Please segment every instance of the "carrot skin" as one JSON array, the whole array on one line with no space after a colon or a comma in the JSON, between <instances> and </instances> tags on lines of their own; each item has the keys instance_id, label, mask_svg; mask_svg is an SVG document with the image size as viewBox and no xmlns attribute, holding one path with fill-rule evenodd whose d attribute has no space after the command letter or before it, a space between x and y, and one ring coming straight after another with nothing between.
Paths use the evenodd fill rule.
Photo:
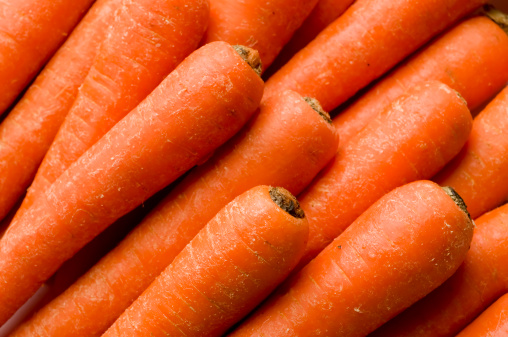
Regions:
<instances>
[{"instance_id":1,"label":"carrot skin","mask_svg":"<svg viewBox=\"0 0 508 337\"><path fill-rule=\"evenodd\" d=\"M298 274L286 288L275 294L229 337L252 336L364 336L435 288L453 274L465 257L473 234L473 224L468 216L437 184L427 181L419 181L402 186L384 196L375 203Z\"/></svg>"},{"instance_id":2,"label":"carrot skin","mask_svg":"<svg viewBox=\"0 0 508 337\"><path fill-rule=\"evenodd\" d=\"M505 294L487 309L465 329L458 334L457 337L502 337L508 335L508 295Z\"/></svg>"},{"instance_id":3,"label":"carrot skin","mask_svg":"<svg viewBox=\"0 0 508 337\"><path fill-rule=\"evenodd\" d=\"M53 336L63 336L70 334L75 337L97 336L107 329L114 321L150 284L218 211L237 196L253 187L261 184L284 187L294 194L300 193L304 188L335 154L338 136L332 126L306 103L298 94L288 91L267 101L256 115L241 132L223 146L204 164L194 169L137 227L126 239L64 293L16 330L11 337L42 337L46 334ZM57 323L53 320L56 316L60 317Z\"/></svg>"},{"instance_id":4,"label":"carrot skin","mask_svg":"<svg viewBox=\"0 0 508 337\"><path fill-rule=\"evenodd\" d=\"M0 289L0 322L4 322L61 264L114 221L139 205L150 196L174 180L201 160L238 131L256 109L262 96L263 84L257 73L238 54L231 46L225 43L214 43L206 46L195 52L182 63L135 109L74 163L45 193L40 195L19 220L13 223L0 241L0 283L6 285Z\"/></svg>"},{"instance_id":5,"label":"carrot skin","mask_svg":"<svg viewBox=\"0 0 508 337\"><path fill-rule=\"evenodd\" d=\"M498 92L508 82L508 36L500 27L486 17L477 17L462 22L455 27L432 42L424 49L397 68L360 98L334 118L334 125L340 130L342 145L357 134L374 117L394 100L404 93L408 89L422 81L435 80L441 81L460 93L467 102L470 109L474 110Z\"/></svg>"},{"instance_id":6,"label":"carrot skin","mask_svg":"<svg viewBox=\"0 0 508 337\"><path fill-rule=\"evenodd\" d=\"M484 4L487 0L447 0L443 1L431 0L419 1L417 5L412 0L358 0L341 16L320 33L312 42L299 52L284 66L266 82L265 97L287 89L293 90L303 95L317 98L326 110L331 111L356 93L361 88L380 76L434 36L457 20Z\"/></svg>"}]
</instances>

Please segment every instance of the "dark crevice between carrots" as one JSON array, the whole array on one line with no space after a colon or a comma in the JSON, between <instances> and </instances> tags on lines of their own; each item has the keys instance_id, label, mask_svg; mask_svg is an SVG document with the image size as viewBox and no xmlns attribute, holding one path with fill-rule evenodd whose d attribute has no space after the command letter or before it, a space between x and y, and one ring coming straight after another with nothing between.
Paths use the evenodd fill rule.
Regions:
<instances>
[{"instance_id":1,"label":"dark crevice between carrots","mask_svg":"<svg viewBox=\"0 0 508 337\"><path fill-rule=\"evenodd\" d=\"M312 109L318 113L327 123L332 124L332 121L329 114L324 110L318 100L314 98L310 97L304 97L304 100L310 105Z\"/></svg>"},{"instance_id":2,"label":"dark crevice between carrots","mask_svg":"<svg viewBox=\"0 0 508 337\"><path fill-rule=\"evenodd\" d=\"M505 13L495 8L494 6L490 5L485 5L483 11L484 9L484 14L498 25L508 34L508 15Z\"/></svg>"},{"instance_id":3,"label":"dark crevice between carrots","mask_svg":"<svg viewBox=\"0 0 508 337\"><path fill-rule=\"evenodd\" d=\"M261 76L262 70L262 64L260 56L258 51L257 50L240 45L236 45L232 46L235 50L252 68L259 76Z\"/></svg>"},{"instance_id":4,"label":"dark crevice between carrots","mask_svg":"<svg viewBox=\"0 0 508 337\"><path fill-rule=\"evenodd\" d=\"M442 188L447 195L448 194L455 203L459 206L462 211L467 214L468 218L472 221L472 219L467 209L467 206L462 198L453 188L449 186L442 187Z\"/></svg>"},{"instance_id":5,"label":"dark crevice between carrots","mask_svg":"<svg viewBox=\"0 0 508 337\"><path fill-rule=\"evenodd\" d=\"M283 210L291 215L296 218L300 218L301 219L305 217L304 212L296 198L288 191L286 189L279 187L273 187L269 189L269 194L272 200Z\"/></svg>"}]
</instances>

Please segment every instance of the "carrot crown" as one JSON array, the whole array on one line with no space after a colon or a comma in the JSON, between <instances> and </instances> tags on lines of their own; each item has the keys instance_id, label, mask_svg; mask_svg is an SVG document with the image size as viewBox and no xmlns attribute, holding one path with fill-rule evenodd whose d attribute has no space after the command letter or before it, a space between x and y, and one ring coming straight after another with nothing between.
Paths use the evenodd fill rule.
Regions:
<instances>
[{"instance_id":1,"label":"carrot crown","mask_svg":"<svg viewBox=\"0 0 508 337\"><path fill-rule=\"evenodd\" d=\"M304 212L296 198L288 191L281 187L270 187L269 194L272 200L282 209L286 212L296 218L304 218L305 216Z\"/></svg>"},{"instance_id":2,"label":"carrot crown","mask_svg":"<svg viewBox=\"0 0 508 337\"><path fill-rule=\"evenodd\" d=\"M492 6L493 5L485 5L484 8L484 14L493 21L497 24L508 34L508 15Z\"/></svg>"},{"instance_id":3,"label":"carrot crown","mask_svg":"<svg viewBox=\"0 0 508 337\"><path fill-rule=\"evenodd\" d=\"M463 212L467 214L468 218L472 221L472 219L467 209L467 207L464 201L460 195L451 187L449 186L444 186L446 187L442 187L442 188L452 199L460 208Z\"/></svg>"},{"instance_id":4,"label":"carrot crown","mask_svg":"<svg viewBox=\"0 0 508 337\"><path fill-rule=\"evenodd\" d=\"M318 100L314 98L310 97L304 97L304 100L310 105L312 109L318 113L327 123L332 124L332 119L331 119L329 114L324 110Z\"/></svg>"},{"instance_id":5,"label":"carrot crown","mask_svg":"<svg viewBox=\"0 0 508 337\"><path fill-rule=\"evenodd\" d=\"M240 45L234 45L233 47L237 52L252 68L259 76L261 76L262 70L262 64L260 56L258 51L254 49Z\"/></svg>"}]
</instances>

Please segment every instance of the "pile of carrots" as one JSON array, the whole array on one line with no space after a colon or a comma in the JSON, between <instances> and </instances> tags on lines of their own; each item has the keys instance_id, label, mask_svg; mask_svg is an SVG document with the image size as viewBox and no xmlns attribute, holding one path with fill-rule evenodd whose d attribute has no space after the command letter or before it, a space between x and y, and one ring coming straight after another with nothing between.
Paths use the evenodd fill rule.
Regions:
<instances>
[{"instance_id":1,"label":"pile of carrots","mask_svg":"<svg viewBox=\"0 0 508 337\"><path fill-rule=\"evenodd\" d=\"M483 0L137 0L0 0L0 327L0 337L183 336L373 336L461 337L508 336L508 15Z\"/></svg>"}]
</instances>

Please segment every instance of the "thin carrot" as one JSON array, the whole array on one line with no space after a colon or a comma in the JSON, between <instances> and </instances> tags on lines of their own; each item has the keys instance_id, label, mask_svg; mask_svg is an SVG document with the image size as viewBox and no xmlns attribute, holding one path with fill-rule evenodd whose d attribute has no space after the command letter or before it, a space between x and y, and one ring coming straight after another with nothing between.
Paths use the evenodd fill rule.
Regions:
<instances>
[{"instance_id":1,"label":"thin carrot","mask_svg":"<svg viewBox=\"0 0 508 337\"><path fill-rule=\"evenodd\" d=\"M454 336L495 300L508 291L508 227L508 204L487 213L475 220L476 227L470 249L464 262L453 276L437 289L376 331L370 336L410 337L437 337Z\"/></svg>"},{"instance_id":2,"label":"thin carrot","mask_svg":"<svg viewBox=\"0 0 508 337\"><path fill-rule=\"evenodd\" d=\"M210 23L204 39L204 43L215 41L223 41L233 44L238 44L257 49L260 54L264 69L268 68L282 48L288 42L295 31L310 13L318 0L231 0L210 0Z\"/></svg>"},{"instance_id":3,"label":"thin carrot","mask_svg":"<svg viewBox=\"0 0 508 337\"><path fill-rule=\"evenodd\" d=\"M0 183L0 220L4 217L23 194L31 182L45 154L53 140L59 128L76 97L78 90L90 68L99 48L100 44L104 39L108 27L113 18L113 14L120 5L120 0L97 0L90 10L70 36L29 88L27 92L0 125Z\"/></svg>"},{"instance_id":4,"label":"thin carrot","mask_svg":"<svg viewBox=\"0 0 508 337\"><path fill-rule=\"evenodd\" d=\"M503 337L508 336L508 294L505 294L487 309L465 329L456 336L458 337Z\"/></svg>"},{"instance_id":5,"label":"thin carrot","mask_svg":"<svg viewBox=\"0 0 508 337\"><path fill-rule=\"evenodd\" d=\"M397 68L344 111L334 118L334 124L339 130L344 144L361 130L380 111L411 87L423 81L436 80L443 82L459 92L467 102L470 109L474 110L498 92L508 81L508 36L494 23L486 17L476 17L463 22L431 43L424 49Z\"/></svg>"},{"instance_id":6,"label":"thin carrot","mask_svg":"<svg viewBox=\"0 0 508 337\"><path fill-rule=\"evenodd\" d=\"M9 107L42 67L45 63L59 47L92 4L94 0L76 0L72 1L64 0L6 0L0 2L0 116Z\"/></svg>"},{"instance_id":7,"label":"thin carrot","mask_svg":"<svg viewBox=\"0 0 508 337\"><path fill-rule=\"evenodd\" d=\"M343 231L364 211L379 198L394 188L415 180L429 179L460 151L471 130L472 118L464 102L454 90L439 82L429 82L411 89L386 109L343 148L339 148L337 156L317 177L300 197L301 203L306 212L310 228L309 242L300 266L305 265Z\"/></svg>"},{"instance_id":8,"label":"thin carrot","mask_svg":"<svg viewBox=\"0 0 508 337\"><path fill-rule=\"evenodd\" d=\"M294 194L298 194L326 164L334 156L339 138L331 126L329 116L314 103L315 111L296 93L288 91L274 97L263 105L258 113L241 132L223 146L204 164L193 170L143 221L126 239L64 293L37 313L33 318L21 326L11 337L43 337L40 332L54 336L90 337L99 335L109 327L114 321L150 284L218 211L237 196L251 188L261 184L284 187Z\"/></svg>"},{"instance_id":9,"label":"thin carrot","mask_svg":"<svg viewBox=\"0 0 508 337\"><path fill-rule=\"evenodd\" d=\"M262 96L263 84L256 71L251 66L259 63L259 56L253 50L243 47L232 48L228 43L217 42L206 46L193 53L172 72L148 97L66 170L45 193L39 195L30 208L18 220L13 222L0 241L0 322L4 322L60 265L111 223L140 204L155 192L167 185L236 133L256 109ZM236 49L241 52L249 63L245 62Z\"/></svg>"},{"instance_id":10,"label":"thin carrot","mask_svg":"<svg viewBox=\"0 0 508 337\"><path fill-rule=\"evenodd\" d=\"M258 305L286 277L302 255L308 234L308 224L296 198L285 189L260 186L252 189L239 196L221 210L199 233L149 287L118 319L103 336L125 336L130 335L155 337L160 336L221 336L224 332Z\"/></svg>"},{"instance_id":11,"label":"thin carrot","mask_svg":"<svg viewBox=\"0 0 508 337\"><path fill-rule=\"evenodd\" d=\"M460 18L486 2L486 0L422 0L416 2L412 0L357 0L347 11L324 30L308 45L298 53L283 67L266 82L265 98L284 90L291 89L303 95L317 98L326 110L332 110L352 96L360 89L384 73L434 36Z\"/></svg>"},{"instance_id":12,"label":"thin carrot","mask_svg":"<svg viewBox=\"0 0 508 337\"><path fill-rule=\"evenodd\" d=\"M285 289L276 293L229 337L250 336L341 336L345 337L364 336L431 291L453 274L465 257L473 234L473 224L459 196L451 189L441 189L437 184L427 181L419 181L402 186L382 197L358 218L352 225L301 271Z\"/></svg>"}]
</instances>

